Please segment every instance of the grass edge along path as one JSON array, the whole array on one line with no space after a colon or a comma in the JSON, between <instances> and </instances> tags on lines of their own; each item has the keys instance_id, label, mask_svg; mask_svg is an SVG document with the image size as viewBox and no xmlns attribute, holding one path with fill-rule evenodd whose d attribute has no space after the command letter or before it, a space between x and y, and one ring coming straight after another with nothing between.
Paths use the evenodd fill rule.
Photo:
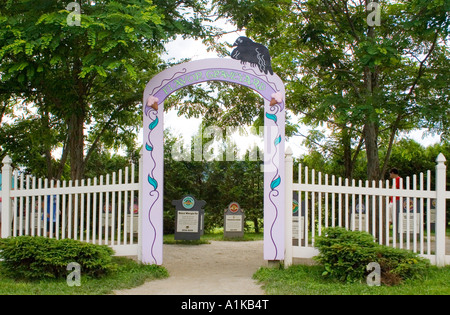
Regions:
<instances>
[{"instance_id":1,"label":"grass edge along path","mask_svg":"<svg viewBox=\"0 0 450 315\"><path fill-rule=\"evenodd\" d=\"M450 295L450 266L440 268L431 266L427 275L419 279L407 280L396 286L375 286L371 287L364 283L354 283L350 284L327 278L322 276L323 266L317 265L294 265L287 268L273 268L261 267L252 277L261 284L268 295Z\"/></svg>"},{"instance_id":2,"label":"grass edge along path","mask_svg":"<svg viewBox=\"0 0 450 315\"><path fill-rule=\"evenodd\" d=\"M201 236L199 240L186 241L182 240L174 240L174 234L167 234L163 235L163 240L164 244L174 244L189 245L193 245L210 244L211 241L228 241L237 242L242 241L244 242L249 241L264 240L264 233L244 233L244 237L228 238L224 237L223 232L216 232L214 233L206 233Z\"/></svg>"}]
</instances>

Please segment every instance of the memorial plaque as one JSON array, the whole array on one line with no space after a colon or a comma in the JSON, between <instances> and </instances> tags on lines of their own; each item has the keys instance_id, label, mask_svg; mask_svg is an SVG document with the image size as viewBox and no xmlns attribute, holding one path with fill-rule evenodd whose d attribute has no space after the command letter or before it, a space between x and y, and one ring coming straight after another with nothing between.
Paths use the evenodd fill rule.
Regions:
<instances>
[{"instance_id":1,"label":"memorial plaque","mask_svg":"<svg viewBox=\"0 0 450 315\"><path fill-rule=\"evenodd\" d=\"M202 208L207 203L203 200L197 200L192 196L188 195L179 200L173 200L172 203L176 209L175 240L199 240L201 236L204 232L204 211Z\"/></svg>"},{"instance_id":2,"label":"memorial plaque","mask_svg":"<svg viewBox=\"0 0 450 315\"><path fill-rule=\"evenodd\" d=\"M298 246L300 242L304 239L305 223L305 200L302 200L300 205L298 199L299 199L297 191L293 191L293 202L292 209L293 213L292 222L292 231L293 245Z\"/></svg>"},{"instance_id":3,"label":"memorial plaque","mask_svg":"<svg viewBox=\"0 0 450 315\"><path fill-rule=\"evenodd\" d=\"M227 215L226 218L226 232L237 232L242 231L243 221L243 216L241 215Z\"/></svg>"},{"instance_id":4,"label":"memorial plaque","mask_svg":"<svg viewBox=\"0 0 450 315\"><path fill-rule=\"evenodd\" d=\"M177 232L189 232L198 233L199 229L199 211L178 211L177 214L178 218L177 223Z\"/></svg>"},{"instance_id":5,"label":"memorial plaque","mask_svg":"<svg viewBox=\"0 0 450 315\"><path fill-rule=\"evenodd\" d=\"M351 219L352 226L352 230L360 231L359 230L361 225L361 230L365 232L366 224L366 212L365 205L361 203L358 203L355 207L355 218L354 222ZM350 218L353 214L354 213L350 213ZM353 227L353 222L354 224L354 226Z\"/></svg>"},{"instance_id":6,"label":"memorial plaque","mask_svg":"<svg viewBox=\"0 0 450 315\"><path fill-rule=\"evenodd\" d=\"M409 198L409 205L407 198L403 198L402 203L400 199L396 201L397 212L396 216L397 234L399 238L401 233L403 236L403 240L405 240L408 232L408 224L409 226L409 232L411 239L414 235L419 236L420 231L420 227L423 221L420 215L420 208L419 199L416 200L416 205L414 206L414 198ZM400 213L400 205L402 209ZM413 213L416 212L416 214Z\"/></svg>"},{"instance_id":7,"label":"memorial plaque","mask_svg":"<svg viewBox=\"0 0 450 315\"><path fill-rule=\"evenodd\" d=\"M245 216L243 211L237 202L231 202L225 211L224 218L224 236L228 238L239 237L244 237L244 222Z\"/></svg>"},{"instance_id":8,"label":"memorial plaque","mask_svg":"<svg viewBox=\"0 0 450 315\"><path fill-rule=\"evenodd\" d=\"M292 227L293 245L295 246L299 245L298 244L299 235L301 234L299 230L299 217L298 213L299 207L297 197L298 199L298 192L294 192L294 195L292 209L293 213L292 220Z\"/></svg>"},{"instance_id":9,"label":"memorial plaque","mask_svg":"<svg viewBox=\"0 0 450 315\"><path fill-rule=\"evenodd\" d=\"M430 206L430 218L429 216L430 223L430 227L432 231L435 231L436 215L436 199L431 199Z\"/></svg>"}]
</instances>

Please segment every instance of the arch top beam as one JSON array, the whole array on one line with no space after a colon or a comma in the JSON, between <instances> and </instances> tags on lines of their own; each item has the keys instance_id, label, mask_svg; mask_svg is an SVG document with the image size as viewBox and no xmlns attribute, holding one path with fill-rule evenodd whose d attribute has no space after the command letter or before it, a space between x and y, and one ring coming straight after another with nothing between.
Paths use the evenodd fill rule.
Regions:
<instances>
[{"instance_id":1,"label":"arch top beam","mask_svg":"<svg viewBox=\"0 0 450 315\"><path fill-rule=\"evenodd\" d=\"M184 87L195 84L211 81L219 81L239 84L250 88L260 94L266 100L270 102L276 93L281 102L277 102L283 110L284 106L285 89L283 82L276 74L272 75L267 75L261 72L257 68L233 59L214 58L194 61L177 65L163 71L157 75L148 83L144 92L144 98L146 106L145 112L148 112L150 106L156 102L158 106L172 93Z\"/></svg>"}]
</instances>

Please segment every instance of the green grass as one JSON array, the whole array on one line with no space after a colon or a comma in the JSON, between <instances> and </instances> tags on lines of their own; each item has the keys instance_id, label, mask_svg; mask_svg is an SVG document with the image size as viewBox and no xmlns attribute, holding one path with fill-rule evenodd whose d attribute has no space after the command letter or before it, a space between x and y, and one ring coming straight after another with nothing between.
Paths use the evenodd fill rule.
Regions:
<instances>
[{"instance_id":1,"label":"green grass","mask_svg":"<svg viewBox=\"0 0 450 315\"><path fill-rule=\"evenodd\" d=\"M212 241L250 241L263 240L263 233L244 233L244 237L234 238L225 238L223 233L218 232L216 233L207 233L201 236L200 240L189 241L179 240L174 240L174 234L168 234L163 236L163 240L164 244L180 244L193 245L208 244Z\"/></svg>"},{"instance_id":2,"label":"green grass","mask_svg":"<svg viewBox=\"0 0 450 315\"><path fill-rule=\"evenodd\" d=\"M144 265L136 262L131 259L122 257L113 257L113 262L118 265L118 270L109 275L99 278L83 277L83 272L81 269L81 285L72 287L68 286L65 279L52 280L54 279L35 281L20 281L9 278L5 276L3 271L0 266L0 295L96 295L111 294L113 290L126 289L138 286L149 280L165 278L168 277L168 272L164 267L153 265Z\"/></svg>"},{"instance_id":3,"label":"green grass","mask_svg":"<svg viewBox=\"0 0 450 315\"><path fill-rule=\"evenodd\" d=\"M268 268L260 268L252 277L260 282L267 294L272 295L450 295L450 265L442 268L431 267L427 276L420 279L410 280L405 281L400 285L388 287L383 285L378 287L371 287L364 283L359 283L349 284L326 278L321 275L323 271L323 267L318 265L311 266L299 265L295 265L286 269Z\"/></svg>"}]
</instances>

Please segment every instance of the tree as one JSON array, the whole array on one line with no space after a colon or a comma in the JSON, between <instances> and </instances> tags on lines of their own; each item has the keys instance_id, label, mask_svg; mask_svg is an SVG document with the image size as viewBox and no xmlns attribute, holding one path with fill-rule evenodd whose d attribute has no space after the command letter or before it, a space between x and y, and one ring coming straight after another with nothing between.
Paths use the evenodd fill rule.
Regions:
<instances>
[{"instance_id":1,"label":"tree","mask_svg":"<svg viewBox=\"0 0 450 315\"><path fill-rule=\"evenodd\" d=\"M448 107L450 80L448 76L449 50L446 44L450 25L448 1L388 1L310 0L306 1L260 0L243 1L231 0L214 0L218 16L230 19L240 28L245 28L247 35L255 40L268 46L273 58L272 62L275 70L287 84L287 107L296 114L302 114L305 122L316 126L325 124L331 128L333 135L340 143L345 165L349 168L346 173L350 174L358 153L364 148L367 158L367 178L376 180L382 178L387 169L392 145L399 131L435 124L434 130L445 131L450 113ZM366 22L371 11L366 8L369 2L379 3L381 10L381 22L379 26ZM380 161L379 150L383 146L388 148L384 161Z\"/></svg>"},{"instance_id":2,"label":"tree","mask_svg":"<svg viewBox=\"0 0 450 315\"><path fill-rule=\"evenodd\" d=\"M69 1L25 0L7 0L0 3L0 73L2 84L0 88L0 99L20 98L29 106L36 106L37 115L41 117L41 126L44 134L49 133L54 125L62 126L58 131L58 142L47 143L45 149L48 166L52 156L48 153L58 145L62 147L58 170L69 161L72 180L83 177L87 162L101 142L109 146L126 143L132 145L135 134L141 123L141 104L142 90L152 75L160 71L162 64L159 56L164 49L164 44L178 34L196 37L204 36L207 28L201 25L206 11L204 0L189 1L165 0L143 0L79 1L80 11L70 11ZM61 171L48 170L49 175L60 177ZM75 16L75 22L79 19L79 26L71 19Z\"/></svg>"}]
</instances>

